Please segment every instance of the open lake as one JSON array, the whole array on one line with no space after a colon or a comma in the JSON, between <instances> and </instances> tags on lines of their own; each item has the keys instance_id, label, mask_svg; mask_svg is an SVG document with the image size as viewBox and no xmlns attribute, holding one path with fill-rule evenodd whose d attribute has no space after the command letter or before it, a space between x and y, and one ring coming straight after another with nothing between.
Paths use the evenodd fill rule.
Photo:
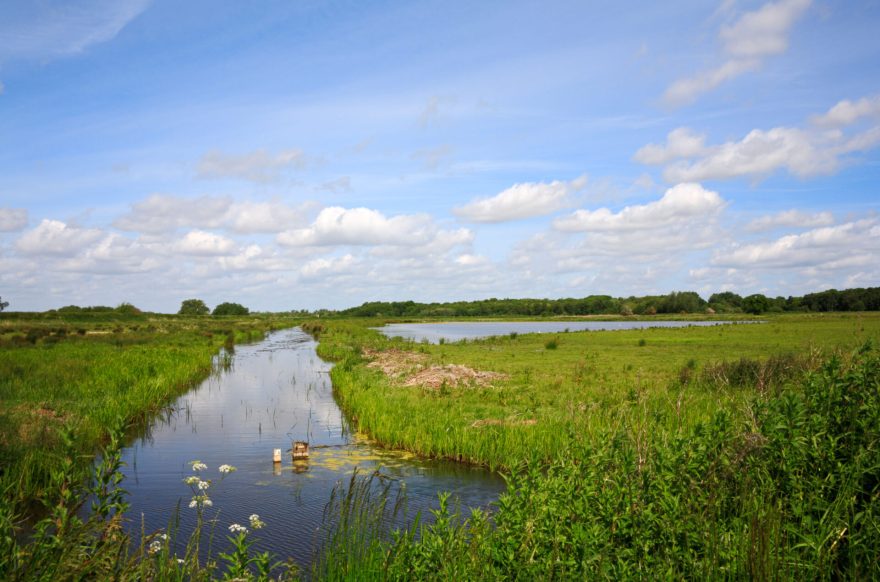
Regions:
<instances>
[{"instance_id":1,"label":"open lake","mask_svg":"<svg viewBox=\"0 0 880 582\"><path fill-rule=\"evenodd\" d=\"M473 339L504 335L512 333L522 334L533 333L561 333L567 331L590 331L623 330L651 328L674 328L692 326L711 326L734 323L730 321L549 321L531 321L485 322L473 322L403 323L397 324L389 324L377 329L388 337L401 337L419 342L439 343L441 339L452 342L464 339Z\"/></svg>"},{"instance_id":2,"label":"open lake","mask_svg":"<svg viewBox=\"0 0 880 582\"><path fill-rule=\"evenodd\" d=\"M482 469L447 462L420 460L407 453L385 450L350 432L346 419L334 400L329 375L330 365L316 356L314 339L297 329L274 332L260 343L236 347L231 368L210 378L175 402L172 412L155 421L146 435L124 450L123 459L127 464L123 486L130 492L131 518L143 521L147 533L166 528L180 502L180 538L184 544L195 523L196 510L188 507L193 492L182 480L193 474L189 462L199 459L209 467L200 476L213 482L208 492L213 503L205 515L217 519L214 551L225 550L229 524L247 524L249 515L257 513L268 525L254 534L258 540L254 549L274 552L280 560L292 557L304 568L311 561L323 512L335 483L348 479L356 466L369 473L376 470L406 485L408 517L437 507L437 492L448 491L460 499L462 507L486 507L505 488L501 477ZM272 465L272 450L290 450L292 440L309 440L311 450L309 461L293 464L287 451L279 468ZM222 478L217 468L226 463L238 469ZM129 524L134 533L140 532L140 522Z\"/></svg>"}]
</instances>

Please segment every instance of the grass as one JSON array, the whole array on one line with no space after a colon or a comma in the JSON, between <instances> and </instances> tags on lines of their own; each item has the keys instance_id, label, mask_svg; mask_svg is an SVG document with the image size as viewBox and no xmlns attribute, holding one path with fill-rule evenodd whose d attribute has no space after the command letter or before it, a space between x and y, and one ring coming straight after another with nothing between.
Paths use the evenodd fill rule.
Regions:
<instances>
[{"instance_id":1,"label":"grass","mask_svg":"<svg viewBox=\"0 0 880 582\"><path fill-rule=\"evenodd\" d=\"M536 333L434 345L388 339L366 327L376 323L353 320L321 323L319 355L339 363L330 373L339 403L358 423L359 429L389 446L427 455L486 465L494 469L515 467L526 458L552 459L568 449L571 435L598 432L619 421L615 411L636 402L651 421L667 431L690 428L709 419L721 408L741 417L753 392L710 378L732 361L766 361L769 355L800 360L802 370L818 364L819 356L841 346L853 346L880 334L880 316L874 314L857 316L824 314L816 316L781 316L760 324L602 332L570 332L561 340ZM366 346L373 350L402 349L422 354L438 365L454 363L505 374L509 378L484 387L462 387L437 390L400 387L378 371L366 367L361 353Z\"/></svg>"},{"instance_id":2,"label":"grass","mask_svg":"<svg viewBox=\"0 0 880 582\"><path fill-rule=\"evenodd\" d=\"M52 469L61 464L64 445L60 436L64 428L71 436L78 468L86 471L98 446L108 439L108 428L120 419L133 430L145 425L157 412L211 373L219 349L234 349L234 343L259 339L271 328L293 325L294 321L264 317L229 318L79 314L70 316L1 318L0 323L0 492L5 503L26 504L57 495L57 487L52 481Z\"/></svg>"},{"instance_id":3,"label":"grass","mask_svg":"<svg viewBox=\"0 0 880 582\"><path fill-rule=\"evenodd\" d=\"M433 346L409 344L375 337L353 322L325 325L322 350L340 362L333 372L334 384L347 410L358 420L359 428L394 446L508 469L508 486L489 522L481 511L466 517L450 511L442 498L433 524L386 536L359 537L368 511L355 505L341 507L358 518L337 518L351 527L334 532L326 553L339 559L324 560L318 573L326 579L618 579L691 578L728 579L876 579L880 574L880 355L872 343L880 334L880 317L823 316L775 318L762 325L703 329L568 334L549 358L543 337L521 336ZM405 388L363 366L362 347L412 349L437 361L465 364L508 374L510 379L492 388L467 387L442 391ZM474 418L494 417L502 422L475 425ZM514 422L523 416L538 420L534 425ZM644 333L645 345L633 340Z\"/></svg>"},{"instance_id":4,"label":"grass","mask_svg":"<svg viewBox=\"0 0 880 582\"><path fill-rule=\"evenodd\" d=\"M880 578L880 352L870 344L880 338L880 314L775 316L758 325L600 332L572 332L554 336L515 334L482 340L430 345L387 339L369 328L376 320L320 320L302 326L320 340L319 355L337 362L331 373L338 401L361 431L394 448L502 469L509 485L491 513L458 514L444 493L430 521L403 531L389 532L387 525L399 508L392 488L378 476L354 476L335 490L327 509L327 538L311 574L317 579L501 579L808 578ZM232 319L115 316L111 319L0 319L0 430L4 495L0 510L0 577L7 579L213 579L224 574L265 579L278 565L250 551L250 537L230 537L232 551L198 562L199 532L179 562L161 539L143 535L138 547L119 528L127 508L120 482L118 447L125 437L120 428L148 417L209 372L217 350L291 321L256 317ZM458 365L498 373L489 384L407 386L368 366L368 354L385 350L414 353L424 366ZM29 542L16 533L22 499L43 499L48 514L34 525ZM90 461L101 442L109 442L88 480ZM86 518L81 508L89 498L95 501Z\"/></svg>"}]
</instances>

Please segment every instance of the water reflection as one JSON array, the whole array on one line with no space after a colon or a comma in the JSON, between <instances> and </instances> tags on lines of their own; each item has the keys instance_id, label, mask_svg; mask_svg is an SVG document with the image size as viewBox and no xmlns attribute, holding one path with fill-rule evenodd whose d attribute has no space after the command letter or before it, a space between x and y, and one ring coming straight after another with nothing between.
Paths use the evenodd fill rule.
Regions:
<instances>
[{"instance_id":1,"label":"water reflection","mask_svg":"<svg viewBox=\"0 0 880 582\"><path fill-rule=\"evenodd\" d=\"M694 326L702 327L736 323L756 323L749 321L734 322L730 321L512 321L510 322L453 322L388 324L376 329L388 337L400 337L418 342L439 343L441 339L445 341L457 341L465 339L475 339L507 335L514 333L520 334L535 333L561 333L571 331L599 331L656 328L674 328Z\"/></svg>"},{"instance_id":2,"label":"water reflection","mask_svg":"<svg viewBox=\"0 0 880 582\"><path fill-rule=\"evenodd\" d=\"M195 511L188 508L191 492L182 480L193 474L189 462L198 458L208 466L201 478L213 480L209 491L214 505L207 513L216 517L215 550L222 550L228 524L247 523L249 514L258 513L268 524L258 533L257 551L270 550L282 558L292 557L303 566L309 563L324 508L337 481L346 478L357 467L405 482L410 514L436 506L438 491L451 491L466 506L487 506L503 488L503 480L483 470L450 463L420 460L409 453L382 449L361 435L353 434L344 415L334 401L329 376L330 365L316 356L314 340L297 329L276 332L259 344L238 347L224 364L226 370L211 376L198 388L180 398L172 408L157 417L141 438L124 451L123 460L127 462L125 488L130 492L132 532L153 531L167 527L180 503L180 536L183 540L195 525ZM293 463L289 453L282 453L282 464L273 464L272 454L275 447L287 451L294 440L310 441L310 459ZM221 478L217 469L222 463L236 466L238 470Z\"/></svg>"}]
</instances>

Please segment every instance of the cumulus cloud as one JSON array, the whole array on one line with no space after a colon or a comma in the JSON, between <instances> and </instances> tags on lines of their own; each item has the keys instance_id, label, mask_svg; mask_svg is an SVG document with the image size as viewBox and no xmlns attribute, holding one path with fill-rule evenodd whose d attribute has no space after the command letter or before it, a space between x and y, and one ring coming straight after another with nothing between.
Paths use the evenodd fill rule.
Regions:
<instances>
[{"instance_id":1,"label":"cumulus cloud","mask_svg":"<svg viewBox=\"0 0 880 582\"><path fill-rule=\"evenodd\" d=\"M243 201L234 203L231 197L204 196L189 198L155 194L140 202L135 203L129 213L114 221L113 226L123 230L154 234L169 232L182 228L214 229L221 228L244 234L257 233L278 233L302 222L302 212L277 200L266 202Z\"/></svg>"},{"instance_id":2,"label":"cumulus cloud","mask_svg":"<svg viewBox=\"0 0 880 582\"><path fill-rule=\"evenodd\" d=\"M92 246L84 249L75 256L63 260L58 264L58 269L63 271L100 274L127 274L152 271L161 267L164 263L165 258L156 254L154 249L150 249L139 241L129 239L116 233L106 234L102 239Z\"/></svg>"},{"instance_id":3,"label":"cumulus cloud","mask_svg":"<svg viewBox=\"0 0 880 582\"><path fill-rule=\"evenodd\" d=\"M875 264L877 254L880 250L880 222L875 216L837 225L818 228L799 234L787 235L771 241L748 244L736 244L713 254L712 265L726 267L760 269L782 269L802 267L829 269Z\"/></svg>"},{"instance_id":4,"label":"cumulus cloud","mask_svg":"<svg viewBox=\"0 0 880 582\"><path fill-rule=\"evenodd\" d=\"M21 230L27 225L28 219L28 213L26 209L18 208L0 208L0 232L11 232Z\"/></svg>"},{"instance_id":5,"label":"cumulus cloud","mask_svg":"<svg viewBox=\"0 0 880 582\"><path fill-rule=\"evenodd\" d=\"M852 124L865 117L880 117L880 95L865 97L855 101L843 100L834 105L829 111L823 114L814 116L812 120L814 124L821 126L834 128L847 126Z\"/></svg>"},{"instance_id":6,"label":"cumulus cloud","mask_svg":"<svg viewBox=\"0 0 880 582\"><path fill-rule=\"evenodd\" d=\"M761 232L786 227L808 228L820 226L827 226L834 223L834 219L831 212L806 213L795 209L761 217L752 221L746 226L746 230L753 232Z\"/></svg>"},{"instance_id":7,"label":"cumulus cloud","mask_svg":"<svg viewBox=\"0 0 880 582\"><path fill-rule=\"evenodd\" d=\"M706 152L705 135L701 135L686 127L681 127L671 131L667 137L666 144L649 144L639 149L634 156L635 160L643 164L654 165L664 164L679 158L691 158L701 155Z\"/></svg>"},{"instance_id":8,"label":"cumulus cloud","mask_svg":"<svg viewBox=\"0 0 880 582\"><path fill-rule=\"evenodd\" d=\"M218 151L211 151L205 154L199 162L197 170L198 176L202 178L235 178L260 183L268 183L276 181L280 178L283 171L294 169L303 169L307 164L307 159L302 150L296 149L286 150L273 154L264 149L259 149L252 152L241 154L231 154Z\"/></svg>"},{"instance_id":9,"label":"cumulus cloud","mask_svg":"<svg viewBox=\"0 0 880 582\"><path fill-rule=\"evenodd\" d=\"M547 183L518 183L492 197L478 199L452 211L461 218L472 222L495 223L521 219L549 214L571 205L573 194L583 189L588 182L585 175L570 181L554 181Z\"/></svg>"},{"instance_id":10,"label":"cumulus cloud","mask_svg":"<svg viewBox=\"0 0 880 582\"><path fill-rule=\"evenodd\" d=\"M329 207L321 210L314 222L307 228L294 229L281 233L277 239L280 244L291 246L323 246L346 245L369 246L373 245L416 246L423 245L433 241L439 236L444 236L444 231L440 230L429 215L425 214L394 216L390 218L375 210L364 208L347 209L340 207Z\"/></svg>"},{"instance_id":11,"label":"cumulus cloud","mask_svg":"<svg viewBox=\"0 0 880 582\"><path fill-rule=\"evenodd\" d=\"M228 238L209 232L199 230L195 230L188 233L174 245L174 250L179 253L190 255L211 256L228 255L235 249L235 242Z\"/></svg>"},{"instance_id":12,"label":"cumulus cloud","mask_svg":"<svg viewBox=\"0 0 880 582\"><path fill-rule=\"evenodd\" d=\"M635 160L646 164L665 165L663 176L670 183L743 177L762 178L782 169L799 178L835 173L850 154L869 150L880 144L880 110L874 112L874 101L864 99L854 103L847 101L840 102L824 114L813 118L813 125L805 127L776 127L768 130L754 129L741 139L713 145L706 144L705 138L684 127L670 131L664 144L649 144L639 149L634 156ZM860 118L868 118L868 125L853 125Z\"/></svg>"},{"instance_id":13,"label":"cumulus cloud","mask_svg":"<svg viewBox=\"0 0 880 582\"><path fill-rule=\"evenodd\" d=\"M24 233L17 241L16 246L20 252L31 255L43 255L72 256L95 242L104 235L99 229L86 229L68 225L61 221L45 219L37 227Z\"/></svg>"},{"instance_id":14,"label":"cumulus cloud","mask_svg":"<svg viewBox=\"0 0 880 582\"><path fill-rule=\"evenodd\" d=\"M726 59L723 63L716 67L687 78L676 80L665 92L664 99L667 104L675 106L688 104L694 101L702 94L716 88L723 83L760 67L765 58L783 53L787 50L789 33L794 23L810 6L812 0L779 0L774 2L768 2L756 10L743 14L734 22L722 26L718 34Z\"/></svg>"},{"instance_id":15,"label":"cumulus cloud","mask_svg":"<svg viewBox=\"0 0 880 582\"><path fill-rule=\"evenodd\" d=\"M132 211L113 222L113 226L122 230L156 234L175 230L182 227L214 228L220 226L233 202L230 197L203 196L195 198L184 198L161 194L155 194L142 201L133 204Z\"/></svg>"},{"instance_id":16,"label":"cumulus cloud","mask_svg":"<svg viewBox=\"0 0 880 582\"><path fill-rule=\"evenodd\" d=\"M306 279L314 279L331 274L336 275L350 271L357 262L355 258L352 254L347 254L341 257L319 258L309 261L300 268L299 272L302 277Z\"/></svg>"},{"instance_id":17,"label":"cumulus cloud","mask_svg":"<svg viewBox=\"0 0 880 582\"><path fill-rule=\"evenodd\" d=\"M650 229L667 228L676 225L715 217L725 208L726 203L717 192L705 189L698 183L683 183L668 189L660 200L642 205L628 206L616 213L607 208L602 208L595 210L578 210L568 216L557 219L553 224L555 229L565 232L615 232L642 231Z\"/></svg>"}]
</instances>

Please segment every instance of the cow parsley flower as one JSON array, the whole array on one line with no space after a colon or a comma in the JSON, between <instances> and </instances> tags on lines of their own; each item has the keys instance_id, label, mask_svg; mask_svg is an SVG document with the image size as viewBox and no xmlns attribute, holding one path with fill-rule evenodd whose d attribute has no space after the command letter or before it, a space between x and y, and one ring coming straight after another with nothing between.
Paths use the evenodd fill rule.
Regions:
<instances>
[{"instance_id":1,"label":"cow parsley flower","mask_svg":"<svg viewBox=\"0 0 880 582\"><path fill-rule=\"evenodd\" d=\"M260 529L265 526L265 522L260 519L258 514L252 514L249 518L251 528L255 530Z\"/></svg>"},{"instance_id":2,"label":"cow parsley flower","mask_svg":"<svg viewBox=\"0 0 880 582\"><path fill-rule=\"evenodd\" d=\"M226 464L222 464L224 465L220 465L218 469L221 474L227 474L233 472L237 470L237 468L233 466Z\"/></svg>"},{"instance_id":3,"label":"cow parsley flower","mask_svg":"<svg viewBox=\"0 0 880 582\"><path fill-rule=\"evenodd\" d=\"M191 466L194 471L203 471L208 469L207 465L203 463L199 460L195 460L190 462Z\"/></svg>"},{"instance_id":4,"label":"cow parsley flower","mask_svg":"<svg viewBox=\"0 0 880 582\"><path fill-rule=\"evenodd\" d=\"M229 526L229 531L233 533L248 533L248 529L240 524L234 523Z\"/></svg>"}]
</instances>

